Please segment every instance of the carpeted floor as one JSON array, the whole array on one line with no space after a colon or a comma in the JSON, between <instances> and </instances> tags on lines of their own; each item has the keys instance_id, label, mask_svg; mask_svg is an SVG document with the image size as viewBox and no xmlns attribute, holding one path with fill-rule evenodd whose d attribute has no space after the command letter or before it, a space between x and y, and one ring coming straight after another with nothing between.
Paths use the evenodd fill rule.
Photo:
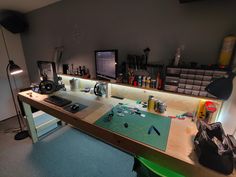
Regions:
<instances>
[{"instance_id":1,"label":"carpeted floor","mask_svg":"<svg viewBox=\"0 0 236 177\"><path fill-rule=\"evenodd\" d=\"M17 121L13 119L8 120L0 123L0 177L136 177L136 173L132 172L133 160L132 156L104 143L68 126L59 129L35 144L32 143L30 138L18 141L14 141L14 133L9 132L9 123L11 123L11 129L18 126L13 124ZM8 130L8 132L4 132L4 128Z\"/></svg>"}]
</instances>

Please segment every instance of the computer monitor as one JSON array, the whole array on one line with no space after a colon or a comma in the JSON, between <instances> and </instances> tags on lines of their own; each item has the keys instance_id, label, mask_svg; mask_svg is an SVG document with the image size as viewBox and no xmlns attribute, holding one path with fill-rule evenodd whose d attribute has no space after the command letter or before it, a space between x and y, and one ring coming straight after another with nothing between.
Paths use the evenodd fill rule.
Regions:
<instances>
[{"instance_id":1,"label":"computer monitor","mask_svg":"<svg viewBox=\"0 0 236 177\"><path fill-rule=\"evenodd\" d=\"M40 79L43 80L50 80L55 82L56 85L58 82L58 80L56 71L55 62L47 61L37 61L38 69L39 69Z\"/></svg>"},{"instance_id":2,"label":"computer monitor","mask_svg":"<svg viewBox=\"0 0 236 177\"><path fill-rule=\"evenodd\" d=\"M95 61L96 71L96 75L98 78L111 79L116 79L117 73L117 66L118 54L118 50L96 50L95 53Z\"/></svg>"}]
</instances>

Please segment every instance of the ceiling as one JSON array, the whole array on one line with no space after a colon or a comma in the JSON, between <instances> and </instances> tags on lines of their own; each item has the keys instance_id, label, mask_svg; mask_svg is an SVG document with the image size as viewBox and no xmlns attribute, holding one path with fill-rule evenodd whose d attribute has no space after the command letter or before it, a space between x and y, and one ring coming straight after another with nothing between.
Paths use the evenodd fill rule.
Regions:
<instances>
[{"instance_id":1,"label":"ceiling","mask_svg":"<svg viewBox=\"0 0 236 177\"><path fill-rule=\"evenodd\" d=\"M0 10L3 9L19 11L19 12L26 13L37 9L48 5L57 2L61 0L0 0Z\"/></svg>"}]
</instances>

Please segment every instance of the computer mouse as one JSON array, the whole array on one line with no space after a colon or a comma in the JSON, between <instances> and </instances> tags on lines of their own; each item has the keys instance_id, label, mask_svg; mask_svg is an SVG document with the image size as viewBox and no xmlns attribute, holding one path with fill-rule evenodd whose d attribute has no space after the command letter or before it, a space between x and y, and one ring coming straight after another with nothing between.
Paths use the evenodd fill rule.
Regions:
<instances>
[{"instance_id":1,"label":"computer mouse","mask_svg":"<svg viewBox=\"0 0 236 177\"><path fill-rule=\"evenodd\" d=\"M76 103L71 106L71 110L76 111L74 110L78 110L80 106L78 106L80 105Z\"/></svg>"}]
</instances>

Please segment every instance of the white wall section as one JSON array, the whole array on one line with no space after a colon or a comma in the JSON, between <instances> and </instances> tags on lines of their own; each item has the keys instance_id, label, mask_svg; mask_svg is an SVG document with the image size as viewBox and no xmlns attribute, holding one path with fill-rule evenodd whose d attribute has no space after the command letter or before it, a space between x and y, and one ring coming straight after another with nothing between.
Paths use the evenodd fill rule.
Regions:
<instances>
[{"instance_id":1,"label":"white wall section","mask_svg":"<svg viewBox=\"0 0 236 177\"><path fill-rule=\"evenodd\" d=\"M11 76L13 89L15 93L16 94L19 90L21 88L29 87L29 81L28 74L25 62L25 59L22 46L20 34L14 34L10 32L9 32L3 28L6 41L10 57L11 61L12 60L19 66L23 69L23 73L18 74L20 75L15 75L15 77L17 88L14 85L14 81ZM0 86L0 120L2 120L13 116L16 115L15 110L13 106L13 103L9 86L6 73L6 67L8 63L8 60L5 45L4 45L2 33L0 33Z\"/></svg>"}]
</instances>

